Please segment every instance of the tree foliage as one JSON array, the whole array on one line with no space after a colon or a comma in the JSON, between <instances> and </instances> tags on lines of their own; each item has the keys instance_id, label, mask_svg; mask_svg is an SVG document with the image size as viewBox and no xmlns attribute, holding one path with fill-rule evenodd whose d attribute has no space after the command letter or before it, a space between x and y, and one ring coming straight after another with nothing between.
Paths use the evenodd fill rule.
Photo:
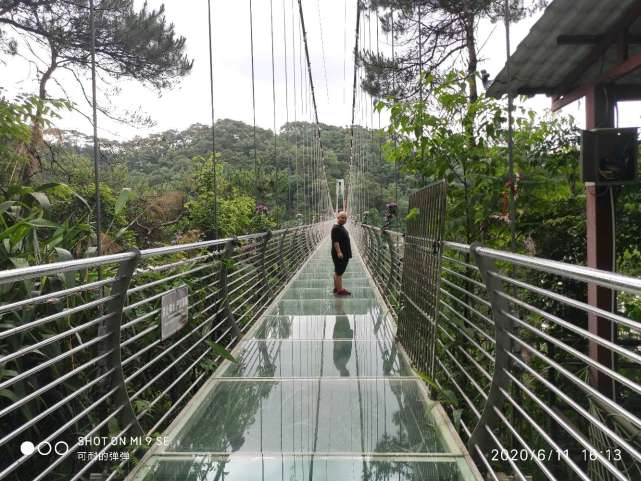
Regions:
<instances>
[{"instance_id":1,"label":"tree foliage","mask_svg":"<svg viewBox=\"0 0 641 481\"><path fill-rule=\"evenodd\" d=\"M380 16L383 31L394 35L397 47L394 58L364 50L362 55L366 73L364 88L371 94L378 97L390 96L403 99L418 96L421 86L419 80L419 69L435 76L454 68L466 69L469 86L468 93L472 101L478 96L477 75L479 47L477 38L479 25L482 20L496 21L504 17L504 0L371 0L364 5L372 14ZM510 18L515 22L548 4L548 0L510 0Z\"/></svg>"}]
</instances>

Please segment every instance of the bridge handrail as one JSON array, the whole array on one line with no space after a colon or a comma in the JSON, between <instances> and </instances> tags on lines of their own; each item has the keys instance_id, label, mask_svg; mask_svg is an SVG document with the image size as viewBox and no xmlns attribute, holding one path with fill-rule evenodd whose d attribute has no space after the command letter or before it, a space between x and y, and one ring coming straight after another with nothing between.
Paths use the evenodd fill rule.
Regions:
<instances>
[{"instance_id":1,"label":"bridge handrail","mask_svg":"<svg viewBox=\"0 0 641 481\"><path fill-rule=\"evenodd\" d=\"M91 268L131 260L136 257L137 253L130 251L119 253L55 262L5 270L0 272L0 285L39 277ZM217 246L221 246L233 239L244 241L256 239L263 237L265 232L233 237L205 241L144 249L139 251L140 258L144 259L150 257L180 252L185 252ZM300 228L298 226L271 231L272 235L276 235L291 232Z\"/></svg>"},{"instance_id":2,"label":"bridge handrail","mask_svg":"<svg viewBox=\"0 0 641 481\"><path fill-rule=\"evenodd\" d=\"M449 400L451 414L479 467L495 473L510 471L520 480L537 473L553 480L567 479L568 472L580 479L632 479L641 476L641 344L641 323L629 306L641 306L641 279L625 275L542 258L473 245L443 241L437 347L438 353L434 389L444 401L443 393L452 392L456 401ZM393 257L402 271L403 234L355 223L355 236L366 264L377 282L387 276L377 275L376 270L387 269ZM612 312L587 304L586 293L589 285L604 287L619 294L618 308ZM384 234L399 240L396 254L380 248ZM600 325L598 332L587 328L588 318ZM613 337L605 336L605 325L619 334ZM402 309L406 299L401 295L401 303L392 308ZM425 316L423 322L434 322Z\"/></svg>"},{"instance_id":3,"label":"bridge handrail","mask_svg":"<svg viewBox=\"0 0 641 481\"><path fill-rule=\"evenodd\" d=\"M228 238L128 252L0 271L0 425L0 446L7 455L0 458L0 480L20 474L21 479L44 480L53 473L71 481L83 479L94 473L108 473L106 479L113 479L130 460L104 462L99 456L79 462L74 458L84 452L81 439L110 434L109 442L88 450L98 455L124 449L117 445L120 436L144 438L162 430L198 389L225 353L220 348L231 348L254 323L327 233L328 222L312 224ZM189 302L188 319L175 333L161 326L161 313L167 293L176 296L181 289L187 289ZM58 447L62 454L38 455L38 448ZM33 440L37 451L21 451L22 440ZM128 455L147 445L143 442Z\"/></svg>"}]
</instances>

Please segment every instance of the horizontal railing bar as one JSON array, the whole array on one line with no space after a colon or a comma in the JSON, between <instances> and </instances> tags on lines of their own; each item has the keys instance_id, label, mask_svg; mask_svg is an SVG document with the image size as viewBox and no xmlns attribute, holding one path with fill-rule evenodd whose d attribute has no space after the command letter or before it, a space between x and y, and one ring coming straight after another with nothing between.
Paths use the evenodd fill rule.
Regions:
<instances>
[{"instance_id":1,"label":"horizontal railing bar","mask_svg":"<svg viewBox=\"0 0 641 481\"><path fill-rule=\"evenodd\" d=\"M481 414L463 390L450 374L443 364L440 359L436 358L435 360L443 372L444 374L448 375L448 380L457 390L461 396L466 402L471 410L479 420L481 418Z\"/></svg>"},{"instance_id":2,"label":"horizontal railing bar","mask_svg":"<svg viewBox=\"0 0 641 481\"><path fill-rule=\"evenodd\" d=\"M123 253L102 256L77 259L41 265L37 265L0 271L0 285L10 283L18 282L38 277L42 277L57 274L77 271L112 264L128 261L136 257L135 252L125 252Z\"/></svg>"},{"instance_id":3,"label":"horizontal railing bar","mask_svg":"<svg viewBox=\"0 0 641 481\"><path fill-rule=\"evenodd\" d=\"M0 439L0 446L1 446L29 428L45 417L81 394L114 372L116 368L112 368L107 371L96 378L92 379L75 391L49 407L45 410L31 418L25 423L13 431L7 434Z\"/></svg>"},{"instance_id":4,"label":"horizontal railing bar","mask_svg":"<svg viewBox=\"0 0 641 481\"><path fill-rule=\"evenodd\" d=\"M626 450L637 462L641 462L641 454L632 446L618 434L582 407L577 402L564 392L556 387L537 372L512 353L504 349L504 352L517 364L523 369L535 378L558 397L564 401L577 413L581 415L595 427L608 437Z\"/></svg>"},{"instance_id":5,"label":"horizontal railing bar","mask_svg":"<svg viewBox=\"0 0 641 481\"><path fill-rule=\"evenodd\" d=\"M441 287L439 287L440 292L446 294L450 299L454 300L457 304L461 305L465 308L468 309L491 326L494 327L495 324L494 321L487 316L482 313L477 309L463 301L453 294Z\"/></svg>"},{"instance_id":6,"label":"horizontal railing bar","mask_svg":"<svg viewBox=\"0 0 641 481\"><path fill-rule=\"evenodd\" d=\"M489 342L494 344L496 342L494 338L484 331L478 327L475 323L468 319L460 313L453 307L446 302L442 297L439 300L441 304L445 306L465 323L467 324Z\"/></svg>"},{"instance_id":7,"label":"horizontal railing bar","mask_svg":"<svg viewBox=\"0 0 641 481\"><path fill-rule=\"evenodd\" d=\"M495 272L488 273L498 279L516 286L555 300L567 305L587 312L596 314L607 319L635 330L641 332L641 323L624 317L617 314L562 295L546 289L538 287L522 281L516 280Z\"/></svg>"},{"instance_id":8,"label":"horizontal railing bar","mask_svg":"<svg viewBox=\"0 0 641 481\"><path fill-rule=\"evenodd\" d=\"M126 329L130 328L147 319L161 313L161 308L157 308L134 319L121 325L121 329Z\"/></svg>"},{"instance_id":9,"label":"horizontal railing bar","mask_svg":"<svg viewBox=\"0 0 641 481\"><path fill-rule=\"evenodd\" d=\"M0 305L0 314L15 311L23 307L29 307L37 304L41 304L53 299L65 298L74 294L91 290L96 290L121 279L117 277L111 277L106 279L56 291L11 303Z\"/></svg>"},{"instance_id":10,"label":"horizontal railing bar","mask_svg":"<svg viewBox=\"0 0 641 481\"><path fill-rule=\"evenodd\" d=\"M531 458L543 472L550 481L558 481L556 477L552 474L542 461L538 457L534 450L522 437L512 424L496 406L493 406L493 410L497 416L519 442L523 448L527 451Z\"/></svg>"},{"instance_id":11,"label":"horizontal railing bar","mask_svg":"<svg viewBox=\"0 0 641 481\"><path fill-rule=\"evenodd\" d=\"M510 313L502 311L509 319L532 332L565 351L592 367L611 377L635 392L641 395L641 387L619 373L596 361L590 357L575 349L559 340L524 321ZM519 342L523 342L518 338Z\"/></svg>"},{"instance_id":12,"label":"horizontal railing bar","mask_svg":"<svg viewBox=\"0 0 641 481\"><path fill-rule=\"evenodd\" d=\"M441 312L438 314L443 317L451 327L457 331L463 336L479 350L490 362L494 363L495 360L493 356L489 353L476 341L472 338L462 329L456 323L451 320ZM494 346L495 340L493 338L489 340Z\"/></svg>"},{"instance_id":13,"label":"horizontal railing bar","mask_svg":"<svg viewBox=\"0 0 641 481\"><path fill-rule=\"evenodd\" d=\"M132 287L127 291L127 295L129 296L143 290L151 288L179 278L184 277L199 271L213 267L209 264L205 264L196 267L187 271L182 272L153 281L143 284Z\"/></svg>"},{"instance_id":14,"label":"horizontal railing bar","mask_svg":"<svg viewBox=\"0 0 641 481\"><path fill-rule=\"evenodd\" d=\"M598 391L591 386L580 379L551 358L532 346L510 333L512 340L530 352L535 356L542 360L549 366L560 373L569 380L577 387L588 395L597 399L611 409L641 430L641 419L636 416L627 410L622 406Z\"/></svg>"},{"instance_id":15,"label":"horizontal railing bar","mask_svg":"<svg viewBox=\"0 0 641 481\"><path fill-rule=\"evenodd\" d=\"M524 267L533 268L544 272L599 285L604 287L626 292L641 296L641 279L635 278L612 272L545 259L481 247L477 247L477 252L490 258L509 262Z\"/></svg>"},{"instance_id":16,"label":"horizontal railing bar","mask_svg":"<svg viewBox=\"0 0 641 481\"><path fill-rule=\"evenodd\" d=\"M179 406L183 400L204 377L205 377L205 373L201 373L198 377L185 391L167 410L159 420L147 433L148 436L151 433L156 432L159 427L177 406Z\"/></svg>"},{"instance_id":17,"label":"horizontal railing bar","mask_svg":"<svg viewBox=\"0 0 641 481\"><path fill-rule=\"evenodd\" d=\"M4 389L28 377L33 374L42 370L52 365L61 360L71 356L75 353L82 350L107 338L111 335L111 331L104 334L100 336L98 336L56 356L21 373L4 381L0 382L0 389Z\"/></svg>"},{"instance_id":18,"label":"horizontal railing bar","mask_svg":"<svg viewBox=\"0 0 641 481\"><path fill-rule=\"evenodd\" d=\"M111 349L92 359L72 370L56 378L51 382L43 386L42 386L16 401L10 405L3 408L0 412L0 418L6 415L49 390L53 388L79 373L92 366L112 353L115 349Z\"/></svg>"},{"instance_id":19,"label":"horizontal railing bar","mask_svg":"<svg viewBox=\"0 0 641 481\"><path fill-rule=\"evenodd\" d=\"M584 435L573 426L554 410L550 407L526 386L515 376L507 369L503 368L503 371L517 387L527 394L529 398L533 401L542 409L568 433L573 438L593 455L598 458L601 463L606 469L621 481L629 481L629 479L624 475L592 444L586 439ZM502 387L500 391L505 391Z\"/></svg>"},{"instance_id":20,"label":"horizontal railing bar","mask_svg":"<svg viewBox=\"0 0 641 481\"><path fill-rule=\"evenodd\" d=\"M4 356L0 357L0 366L14 360L42 347L68 337L73 334L83 331L103 322L111 317L114 314L107 314L87 322L63 332L46 338L36 343L25 346Z\"/></svg>"},{"instance_id":21,"label":"horizontal railing bar","mask_svg":"<svg viewBox=\"0 0 641 481\"><path fill-rule=\"evenodd\" d=\"M573 332L578 335L588 339L637 363L641 365L641 356L628 349L622 347L617 344L569 322L512 296L502 291L497 291L496 293L507 300L527 310L544 318L553 323Z\"/></svg>"},{"instance_id":22,"label":"horizontal railing bar","mask_svg":"<svg viewBox=\"0 0 641 481\"><path fill-rule=\"evenodd\" d=\"M455 276L461 279L465 282L469 282L473 284L479 288L484 290L485 292L486 290L486 286L482 283L465 275L441 265L441 269L446 272Z\"/></svg>"},{"instance_id":23,"label":"horizontal railing bar","mask_svg":"<svg viewBox=\"0 0 641 481\"><path fill-rule=\"evenodd\" d=\"M183 369L181 374L162 391L157 397L153 399L145 409L136 415L137 420L141 420L144 415L151 410L156 403L161 399L177 384L183 379L183 377L190 373L192 368L202 360L212 349L211 347L208 347L196 360L185 369Z\"/></svg>"},{"instance_id":24,"label":"horizontal railing bar","mask_svg":"<svg viewBox=\"0 0 641 481\"><path fill-rule=\"evenodd\" d=\"M54 439L76 422L94 409L119 389L119 387L113 387L113 388L93 403L79 413L74 416L54 432L45 438L42 442L49 442ZM24 454L10 465L4 468L0 473L0 479L2 479L32 457L38 451L35 451L30 454ZM62 459L62 455L58 460L54 461L54 465ZM42 476L42 472L39 476L33 479L38 479ZM118 410L122 409L122 405L119 409Z\"/></svg>"},{"instance_id":25,"label":"horizontal railing bar","mask_svg":"<svg viewBox=\"0 0 641 481\"><path fill-rule=\"evenodd\" d=\"M467 296L471 297L479 302L489 308L491 308L491 303L486 300L459 286L451 282L444 278L441 278L441 282L443 282L449 286L450 286Z\"/></svg>"},{"instance_id":26,"label":"horizontal railing bar","mask_svg":"<svg viewBox=\"0 0 641 481\"><path fill-rule=\"evenodd\" d=\"M91 309L102 305L118 298L118 295L111 295L109 296L103 297L72 308L69 308L42 318L34 320L18 326L0 332L0 340L8 337L31 329L71 315ZM109 313L106 318L111 317Z\"/></svg>"}]
</instances>

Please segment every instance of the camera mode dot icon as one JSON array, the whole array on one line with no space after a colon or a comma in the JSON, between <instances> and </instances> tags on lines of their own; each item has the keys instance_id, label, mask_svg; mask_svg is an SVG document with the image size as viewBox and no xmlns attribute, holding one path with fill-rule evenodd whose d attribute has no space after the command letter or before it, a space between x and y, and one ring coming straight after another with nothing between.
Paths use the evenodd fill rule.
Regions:
<instances>
[{"instance_id":1,"label":"camera mode dot icon","mask_svg":"<svg viewBox=\"0 0 641 481\"><path fill-rule=\"evenodd\" d=\"M28 455L33 454L35 450L35 446L33 442L29 441L25 441L20 445L20 450L23 455Z\"/></svg>"}]
</instances>

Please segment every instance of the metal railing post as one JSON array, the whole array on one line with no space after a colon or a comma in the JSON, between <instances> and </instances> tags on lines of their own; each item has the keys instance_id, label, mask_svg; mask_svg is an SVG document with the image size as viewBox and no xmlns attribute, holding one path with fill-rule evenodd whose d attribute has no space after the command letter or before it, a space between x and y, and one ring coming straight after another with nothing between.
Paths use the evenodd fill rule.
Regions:
<instances>
[{"instance_id":1,"label":"metal railing post","mask_svg":"<svg viewBox=\"0 0 641 481\"><path fill-rule=\"evenodd\" d=\"M264 236L262 244L260 248L260 258L259 263L260 275L262 286L259 292L271 291L271 288L267 274L265 263L266 251L269 241L272 237L272 231L267 231Z\"/></svg>"},{"instance_id":2,"label":"metal railing post","mask_svg":"<svg viewBox=\"0 0 641 481\"><path fill-rule=\"evenodd\" d=\"M278 245L278 264L280 271L278 277L280 282L285 280L287 276L287 268L285 255L284 250L285 239L289 230L284 230L281 235Z\"/></svg>"},{"instance_id":3,"label":"metal railing post","mask_svg":"<svg viewBox=\"0 0 641 481\"><path fill-rule=\"evenodd\" d=\"M388 296L392 291L394 275L395 258L396 254L395 252L394 245L391 234L386 230L382 230L382 236L385 237L390 254L390 269L385 287Z\"/></svg>"},{"instance_id":4,"label":"metal railing post","mask_svg":"<svg viewBox=\"0 0 641 481\"><path fill-rule=\"evenodd\" d=\"M500 420L495 410L501 411L505 399L500 390L509 390L511 381L506 372L510 370L511 362L508 353L512 352L513 342L508 334L513 332L513 323L502 313L508 310L507 301L497 293L501 290L501 282L489 273L497 271L494 260L478 252L480 245L474 243L469 247L472 253L486 287L492 310L492 318L495 324L495 349L494 370L488 396L479 420L472 433L468 442L469 453L477 453L476 445L485 453L492 447L493 441L487 430L495 430L500 424Z\"/></svg>"},{"instance_id":5,"label":"metal railing post","mask_svg":"<svg viewBox=\"0 0 641 481\"><path fill-rule=\"evenodd\" d=\"M222 304L222 314L228 321L232 329L234 336L238 337L241 333L240 327L238 325L229 304L228 291L228 278L229 264L235 247L238 243L238 239L234 237L226 241L221 261L221 267L219 275L220 297L220 301Z\"/></svg>"},{"instance_id":6,"label":"metal railing post","mask_svg":"<svg viewBox=\"0 0 641 481\"><path fill-rule=\"evenodd\" d=\"M100 348L101 352L112 351L106 360L106 367L115 369L114 374L110 378L113 387L118 388L113 398L117 406L123 406L117 416L122 426L131 426L130 435L135 436L144 436L145 434L137 418L127 391L122 364L121 345L121 328L124 308L128 299L127 292L134 272L140 260L140 253L139 249L133 249L131 258L122 262L119 266L116 279L112 286L111 295L115 297L105 305L105 311L110 314L108 320L99 328L99 335L106 333L111 334L106 339L105 344Z\"/></svg>"}]
</instances>

